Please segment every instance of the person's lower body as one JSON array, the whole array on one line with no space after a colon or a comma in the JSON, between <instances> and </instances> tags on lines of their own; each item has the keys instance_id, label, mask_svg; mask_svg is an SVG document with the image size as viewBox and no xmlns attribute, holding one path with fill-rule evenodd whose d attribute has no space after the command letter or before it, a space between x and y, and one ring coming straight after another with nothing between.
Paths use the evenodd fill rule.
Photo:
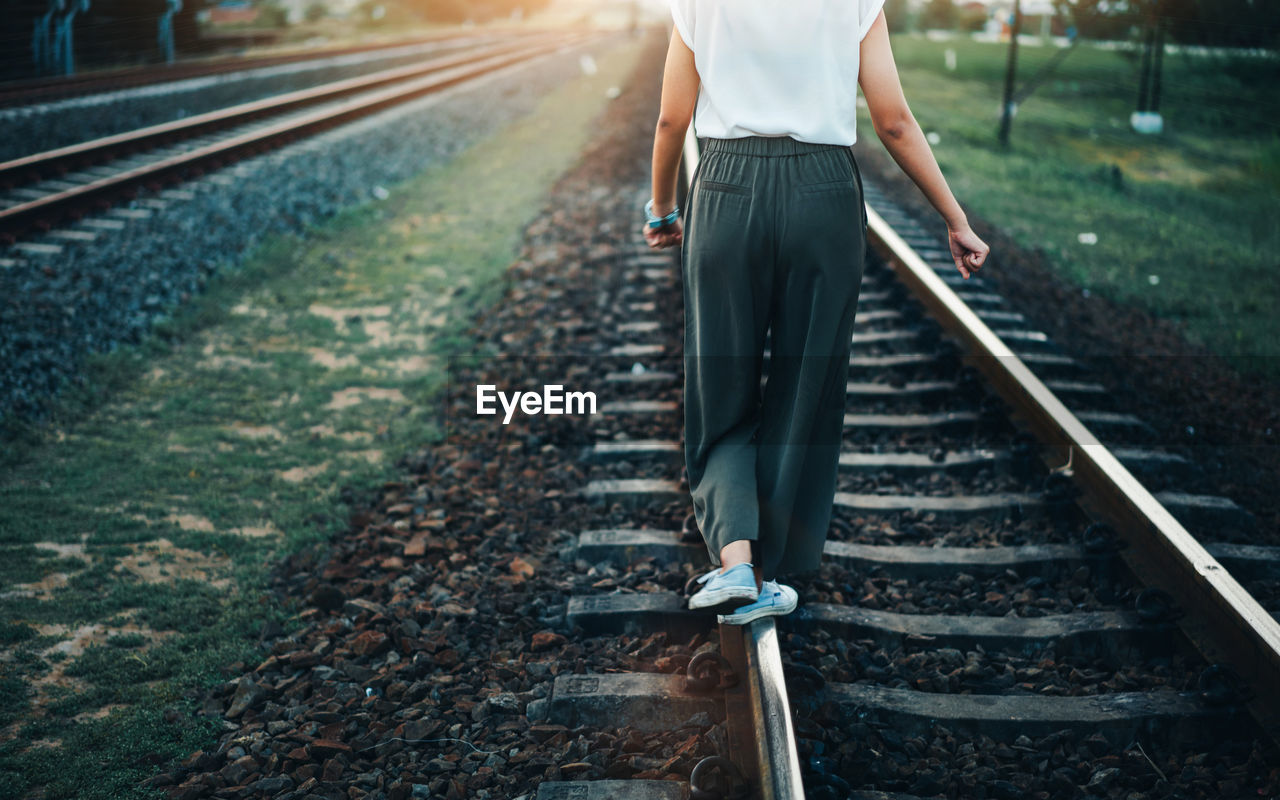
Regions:
<instances>
[{"instance_id":1,"label":"person's lower body","mask_svg":"<svg viewBox=\"0 0 1280 800\"><path fill-rule=\"evenodd\" d=\"M686 203L682 252L685 311L685 458L696 521L715 567L751 564L760 604L789 601L774 594L778 576L817 568L831 519L844 414L850 345L865 252L866 221L860 175L849 147L803 143L788 137L748 137L740 139L707 139ZM760 390L766 337L770 351L767 383Z\"/></svg>"}]
</instances>

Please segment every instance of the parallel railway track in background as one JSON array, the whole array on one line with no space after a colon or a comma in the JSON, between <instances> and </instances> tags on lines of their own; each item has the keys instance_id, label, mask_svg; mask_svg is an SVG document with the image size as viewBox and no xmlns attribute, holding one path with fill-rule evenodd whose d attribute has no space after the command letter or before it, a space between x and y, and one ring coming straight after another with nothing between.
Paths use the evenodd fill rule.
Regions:
<instances>
[{"instance_id":1,"label":"parallel railway track in background","mask_svg":"<svg viewBox=\"0 0 1280 800\"><path fill-rule=\"evenodd\" d=\"M243 58L216 58L183 60L170 65L133 66L87 72L75 75L0 82L0 108L5 108L157 84L334 58L446 41L461 35L456 30L395 41L325 49L307 49ZM517 36L530 35L531 31L516 29L504 31L500 28L484 28L479 33L506 33Z\"/></svg>"},{"instance_id":2,"label":"parallel railway track in background","mask_svg":"<svg viewBox=\"0 0 1280 800\"><path fill-rule=\"evenodd\" d=\"M562 798L910 798L918 796L1030 796L1014 769L1000 768L981 789L947 772L946 759L980 759L972 744L990 736L1027 752L1046 751L1039 768L1065 796L1104 793L1115 775L1103 769L1087 776L1053 748L1076 742L1119 765L1152 752L1202 748L1227 780L1243 779L1249 753L1275 742L1280 624L1246 589L1280 571L1280 548L1248 544L1253 518L1227 498L1189 493L1197 467L1161 450L1142 421L1108 407L1106 391L977 278L962 281L945 246L868 183L869 251L855 330L839 493L822 576L796 580L802 602L795 613L742 626L720 625L673 592L619 592L574 596L566 621L583 639L620 637L644 651L675 643L687 655L655 672L561 674L529 718L567 726L614 727L623 723L651 733L679 727L691 718L724 721L723 754L700 761L687 786L667 780L545 782L537 799ZM619 309L608 382L617 390L585 458L593 471L582 497L605 508L677 513L689 503L681 472L679 316L663 310L679 304L679 258L648 252L637 233L630 244L628 280L600 305ZM654 562L709 568L705 546L688 519L684 531L649 528L581 530L567 556L580 564L612 564L632 586L631 568ZM697 142L690 133L684 152L685 184L696 168ZM1152 786L1168 788L1168 777L1152 762ZM1187 529L1223 535L1202 545ZM886 742L919 759L889 753Z\"/></svg>"},{"instance_id":3,"label":"parallel railway track in background","mask_svg":"<svg viewBox=\"0 0 1280 800\"><path fill-rule=\"evenodd\" d=\"M516 37L512 40L478 46L411 65L276 96L0 163L0 236L12 242L29 233L52 230L60 221L103 209L144 187L155 190L186 175L216 169L232 161L417 97L442 90L493 71L584 41L590 34L574 33ZM53 231L55 236L74 237L77 233Z\"/></svg>"}]
</instances>

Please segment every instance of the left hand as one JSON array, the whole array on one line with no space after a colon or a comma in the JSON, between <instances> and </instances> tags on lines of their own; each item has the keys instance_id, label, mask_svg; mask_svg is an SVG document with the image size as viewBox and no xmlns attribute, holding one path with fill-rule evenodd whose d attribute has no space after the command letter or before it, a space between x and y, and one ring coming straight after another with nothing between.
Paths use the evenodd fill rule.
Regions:
<instances>
[{"instance_id":1,"label":"left hand","mask_svg":"<svg viewBox=\"0 0 1280 800\"><path fill-rule=\"evenodd\" d=\"M643 233L645 240L652 249L661 249L681 245L683 240L682 222L678 219L668 225L657 228L651 228L647 224L643 224Z\"/></svg>"},{"instance_id":2,"label":"left hand","mask_svg":"<svg viewBox=\"0 0 1280 800\"><path fill-rule=\"evenodd\" d=\"M989 246L975 234L966 222L955 226L948 225L948 242L950 250L957 268L966 280L982 267L990 251Z\"/></svg>"}]
</instances>

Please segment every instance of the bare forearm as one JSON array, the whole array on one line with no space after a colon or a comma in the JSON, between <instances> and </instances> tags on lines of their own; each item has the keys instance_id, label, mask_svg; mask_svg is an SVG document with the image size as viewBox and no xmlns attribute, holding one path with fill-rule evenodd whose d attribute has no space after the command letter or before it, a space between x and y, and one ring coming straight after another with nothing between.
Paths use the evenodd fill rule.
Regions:
<instances>
[{"instance_id":1,"label":"bare forearm","mask_svg":"<svg viewBox=\"0 0 1280 800\"><path fill-rule=\"evenodd\" d=\"M656 127L652 160L652 194L655 215L663 215L671 211L675 205L679 166L687 125L681 130L679 125L668 123L660 119Z\"/></svg>"},{"instance_id":2,"label":"bare forearm","mask_svg":"<svg viewBox=\"0 0 1280 800\"><path fill-rule=\"evenodd\" d=\"M948 245L958 270L966 280L982 266L990 249L970 228L966 216L953 196L919 125L911 113L904 96L893 57L885 15L882 8L861 42L859 80L876 133L899 166L921 190L928 200L943 217L948 227Z\"/></svg>"},{"instance_id":3,"label":"bare forearm","mask_svg":"<svg viewBox=\"0 0 1280 800\"><path fill-rule=\"evenodd\" d=\"M928 200L942 216L950 228L967 225L966 216L953 195L939 167L926 138L914 116L909 114L892 124L876 131L879 137L892 157L906 174L914 181Z\"/></svg>"}]
</instances>

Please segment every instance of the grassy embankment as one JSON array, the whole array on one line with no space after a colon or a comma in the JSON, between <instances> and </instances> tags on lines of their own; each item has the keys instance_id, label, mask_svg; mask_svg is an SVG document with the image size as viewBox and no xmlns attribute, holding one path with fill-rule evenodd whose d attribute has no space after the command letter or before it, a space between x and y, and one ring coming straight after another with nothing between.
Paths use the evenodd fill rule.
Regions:
<instances>
[{"instance_id":1,"label":"grassy embankment","mask_svg":"<svg viewBox=\"0 0 1280 800\"><path fill-rule=\"evenodd\" d=\"M971 211L1005 230L1024 246L1041 249L1069 282L1182 323L1188 338L1228 357L1243 371L1280 378L1280 343L1274 310L1280 307L1280 280L1275 279L1280 250L1280 107L1273 92L1280 75L1280 61L1214 59L1169 53L1165 59L1161 108L1166 126L1162 136L1133 133L1127 121L1136 104L1139 66L1134 58L1083 45L1017 110L1009 153L1001 152L996 137L1008 44L978 43L965 37L941 42L904 34L891 40L907 98L922 128L939 136L934 151L957 197ZM1049 47L1019 48L1019 84L1033 75L1055 50ZM878 147L864 107L859 120L860 138ZM944 68L947 48L956 50L956 70ZM1095 233L1097 244L1081 243L1080 233Z\"/></svg>"},{"instance_id":2,"label":"grassy embankment","mask_svg":"<svg viewBox=\"0 0 1280 800\"><path fill-rule=\"evenodd\" d=\"M211 741L214 726L193 714L196 689L225 679L224 667L258 659L257 634L268 619L288 624L290 612L263 593L269 566L284 554L342 530L351 498L362 499L396 473L397 456L438 438L431 393L446 381L446 353L468 344L462 333L473 308L494 301L523 231L551 185L585 146L610 87L623 85L639 51L635 42L609 52L593 76L581 76L545 97L535 113L398 187L385 200L348 210L305 235L266 241L241 268L227 271L143 345L95 359L90 369L92 392L63 400L53 429L10 437L0 457L0 797L23 797L43 786L45 798L124 798L154 795L136 786L164 763Z\"/></svg>"}]
</instances>

